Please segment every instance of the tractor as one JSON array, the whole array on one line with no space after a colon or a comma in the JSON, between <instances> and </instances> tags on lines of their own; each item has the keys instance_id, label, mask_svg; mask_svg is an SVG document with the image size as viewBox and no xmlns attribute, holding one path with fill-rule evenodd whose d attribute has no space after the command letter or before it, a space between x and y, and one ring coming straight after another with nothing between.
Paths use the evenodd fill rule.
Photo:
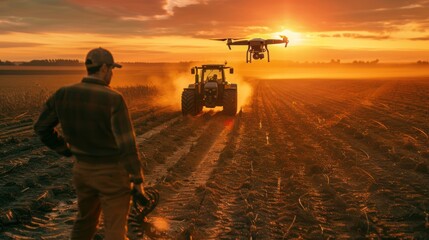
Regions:
<instances>
[{"instance_id":1,"label":"tractor","mask_svg":"<svg viewBox=\"0 0 429 240\"><path fill-rule=\"evenodd\" d=\"M192 115L194 116L200 113L204 107L209 108L214 108L218 106L223 106L223 112L228 115L235 116L237 109L237 84L230 83L226 81L225 73L225 69L229 69L229 73L233 75L234 69L225 65L227 64L207 64L209 65L196 66L191 69L191 74L195 74L195 83L189 84L189 86L183 90L181 98L182 110L183 115Z\"/></svg>"}]
</instances>

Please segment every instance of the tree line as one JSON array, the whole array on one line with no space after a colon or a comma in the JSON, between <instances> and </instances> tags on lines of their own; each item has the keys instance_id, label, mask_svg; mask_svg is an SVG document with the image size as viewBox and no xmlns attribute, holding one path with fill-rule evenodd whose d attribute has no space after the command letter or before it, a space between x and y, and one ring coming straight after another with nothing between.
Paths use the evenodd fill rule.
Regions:
<instances>
[{"instance_id":1,"label":"tree line","mask_svg":"<svg viewBox=\"0 0 429 240\"><path fill-rule=\"evenodd\" d=\"M32 60L28 62L20 62L4 61L0 60L0 66L79 66L83 64L76 59L44 59L40 60ZM375 59L377 60L369 61L365 61L357 60L350 62L353 64L357 64L361 65L366 64L372 64L372 65L380 63L379 59ZM333 64L340 64L342 63L340 59L331 59L330 62L311 62L311 64L324 64L328 63ZM414 62L414 64L423 65L428 65L429 61L421 60L417 60L419 61ZM295 64L301 64L298 62L292 62ZM307 64L310 62L306 62L303 64Z\"/></svg>"},{"instance_id":2,"label":"tree line","mask_svg":"<svg viewBox=\"0 0 429 240\"><path fill-rule=\"evenodd\" d=\"M32 60L28 62L21 62L1 61L0 59L0 66L74 66L83 65L76 59L44 59L40 60Z\"/></svg>"},{"instance_id":3,"label":"tree line","mask_svg":"<svg viewBox=\"0 0 429 240\"><path fill-rule=\"evenodd\" d=\"M28 62L25 62L19 65L23 66L74 66L81 65L77 59L46 59L42 60L32 60Z\"/></svg>"},{"instance_id":4,"label":"tree line","mask_svg":"<svg viewBox=\"0 0 429 240\"><path fill-rule=\"evenodd\" d=\"M16 65L16 64L10 61L4 61L4 62L0 60L0 66L12 66Z\"/></svg>"}]
</instances>

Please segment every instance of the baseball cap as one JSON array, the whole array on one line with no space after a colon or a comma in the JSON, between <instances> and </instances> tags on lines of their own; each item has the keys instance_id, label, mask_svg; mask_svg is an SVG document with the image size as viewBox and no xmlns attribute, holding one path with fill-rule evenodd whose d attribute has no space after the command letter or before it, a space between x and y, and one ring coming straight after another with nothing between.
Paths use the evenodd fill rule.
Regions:
<instances>
[{"instance_id":1,"label":"baseball cap","mask_svg":"<svg viewBox=\"0 0 429 240\"><path fill-rule=\"evenodd\" d=\"M106 64L108 66L110 66L120 68L123 66L121 64L115 63L112 54L107 50L103 48L99 47L100 48L96 48L89 51L86 57L85 64L87 68L96 67Z\"/></svg>"}]
</instances>

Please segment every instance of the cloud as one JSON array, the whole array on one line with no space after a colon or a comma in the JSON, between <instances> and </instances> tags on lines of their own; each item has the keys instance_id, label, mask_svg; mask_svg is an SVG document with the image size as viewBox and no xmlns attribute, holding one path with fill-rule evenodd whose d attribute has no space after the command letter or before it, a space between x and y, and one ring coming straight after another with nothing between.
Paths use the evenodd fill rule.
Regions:
<instances>
[{"instance_id":1,"label":"cloud","mask_svg":"<svg viewBox=\"0 0 429 240\"><path fill-rule=\"evenodd\" d=\"M59 0L8 0L6 1L0 1L0 19L3 20L3 24L0 23L0 33L16 32L27 33L68 33L72 32L81 33L93 33L117 35L126 34L137 34L144 31L140 24L130 23L125 25L117 17L126 13L124 8L115 12L113 7L103 4L99 4L105 8L98 8L80 5L71 1Z\"/></svg>"},{"instance_id":2,"label":"cloud","mask_svg":"<svg viewBox=\"0 0 429 240\"><path fill-rule=\"evenodd\" d=\"M344 33L343 36L344 37L360 39L366 39L379 40L383 40L391 38L389 37L391 36L383 35L369 35L353 33Z\"/></svg>"},{"instance_id":3,"label":"cloud","mask_svg":"<svg viewBox=\"0 0 429 240\"><path fill-rule=\"evenodd\" d=\"M96 9L113 15L120 20L129 21L136 21L141 22L161 20L172 17L176 8L182 8L191 5L200 4L204 4L209 0L157 0L145 1L131 0L127 1L119 0L112 0L104 1L102 5L98 0L68 0L71 2L86 8Z\"/></svg>"},{"instance_id":4,"label":"cloud","mask_svg":"<svg viewBox=\"0 0 429 240\"><path fill-rule=\"evenodd\" d=\"M3 17L5 18L0 18L0 26L12 26L10 27L22 26L26 25L26 24L22 22L22 19L14 17Z\"/></svg>"},{"instance_id":5,"label":"cloud","mask_svg":"<svg viewBox=\"0 0 429 240\"><path fill-rule=\"evenodd\" d=\"M167 1L163 8L166 10L169 15L173 15L174 13L175 8L182 8L190 5L203 4L207 4L208 2L208 0L167 0Z\"/></svg>"},{"instance_id":6,"label":"cloud","mask_svg":"<svg viewBox=\"0 0 429 240\"><path fill-rule=\"evenodd\" d=\"M118 37L147 36L184 36L202 38L225 37L225 36L244 37L255 34L268 34L286 29L291 29L298 32L320 33L339 32L365 32L369 34L358 34L340 37L375 39L388 39L391 32L399 31L404 25L411 24L415 25L414 31L426 32L429 27L429 0L405 0L401 1L383 0L332 0L328 1L310 0L293 1L277 0L268 0L264 2L260 0L237 0L233 1L223 0L105 0L101 2L97 0L5 0L0 2L0 34L10 32L37 33L83 33L100 34Z\"/></svg>"},{"instance_id":7,"label":"cloud","mask_svg":"<svg viewBox=\"0 0 429 240\"><path fill-rule=\"evenodd\" d=\"M389 32L398 30L401 26L411 23L419 23L428 20L429 3L425 1L415 1L411 5L410 1L396 1L382 0L378 1L366 0L357 0L345 1L335 0L327 1L305 0L294 2L279 0L266 1L261 8L261 0L247 0L225 1L209 1L205 4L195 4L175 9L174 16L169 18L147 21L145 25L149 28L167 28L169 33L205 37L207 32L212 38L214 33L218 33L222 35L237 35L237 32L245 34L252 33L258 33L262 34L269 33L280 26L302 32L346 31ZM261 26L261 28L251 30L248 26ZM421 30L425 29L423 25L416 27ZM373 11L385 9L376 13Z\"/></svg>"},{"instance_id":8,"label":"cloud","mask_svg":"<svg viewBox=\"0 0 429 240\"><path fill-rule=\"evenodd\" d=\"M338 34L340 33L332 34L328 34L322 33L324 34L320 34L317 36L324 38L349 38L360 39L364 39L381 40L390 39L391 37L387 35L378 35L370 34L352 33L346 33Z\"/></svg>"},{"instance_id":9,"label":"cloud","mask_svg":"<svg viewBox=\"0 0 429 240\"><path fill-rule=\"evenodd\" d=\"M36 47L46 45L44 44L37 43L25 42L0 42L0 48L19 48Z\"/></svg>"},{"instance_id":10,"label":"cloud","mask_svg":"<svg viewBox=\"0 0 429 240\"><path fill-rule=\"evenodd\" d=\"M146 16L138 15L140 16L127 17L123 17L119 18L122 20L129 21L141 21L143 22L153 20L160 20L165 19L171 16L167 15L162 15Z\"/></svg>"},{"instance_id":11,"label":"cloud","mask_svg":"<svg viewBox=\"0 0 429 240\"><path fill-rule=\"evenodd\" d=\"M421 37L409 38L407 39L414 41L429 41L429 36L423 36L425 37Z\"/></svg>"},{"instance_id":12,"label":"cloud","mask_svg":"<svg viewBox=\"0 0 429 240\"><path fill-rule=\"evenodd\" d=\"M146 16L150 16L161 15L166 13L164 6L167 4L168 0L104 0L101 2L98 0L68 0L64 1L60 1L64 4L73 5L92 11L96 11L102 14L106 14L112 16L122 16L126 15L131 16L135 16L139 15Z\"/></svg>"}]
</instances>

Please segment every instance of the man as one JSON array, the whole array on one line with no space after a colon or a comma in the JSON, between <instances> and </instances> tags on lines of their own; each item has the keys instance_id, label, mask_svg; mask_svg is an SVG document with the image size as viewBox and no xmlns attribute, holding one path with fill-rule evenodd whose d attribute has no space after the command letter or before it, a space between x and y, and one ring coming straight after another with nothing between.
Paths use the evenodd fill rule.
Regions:
<instances>
[{"instance_id":1,"label":"man","mask_svg":"<svg viewBox=\"0 0 429 240\"><path fill-rule=\"evenodd\" d=\"M76 189L78 201L78 215L73 227L71 239L81 240L92 239L96 231L101 210L103 209L105 233L105 240L126 239L126 228L127 216L129 211L131 183L140 194L144 194L143 181L143 176L135 140L135 135L126 104L122 95L109 87L113 73L113 68L121 68L122 66L114 62L113 56L108 50L101 48L92 49L87 55L85 63L88 75L79 83L59 89L48 99L43 108L42 112L34 126L35 131L45 145L64 156L75 158L73 169L73 182ZM59 122L63 131L64 138L54 129Z\"/></svg>"}]
</instances>

